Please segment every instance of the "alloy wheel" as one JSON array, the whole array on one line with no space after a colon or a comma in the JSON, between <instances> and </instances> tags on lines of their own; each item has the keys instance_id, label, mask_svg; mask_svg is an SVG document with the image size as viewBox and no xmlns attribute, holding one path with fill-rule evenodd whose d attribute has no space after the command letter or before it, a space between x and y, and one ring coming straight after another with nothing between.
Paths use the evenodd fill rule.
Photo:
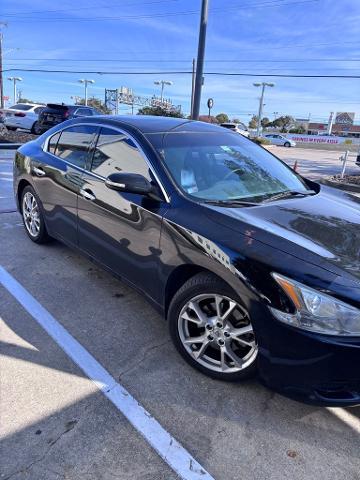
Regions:
<instances>
[{"instance_id":1,"label":"alloy wheel","mask_svg":"<svg viewBox=\"0 0 360 480\"><path fill-rule=\"evenodd\" d=\"M40 231L41 224L39 208L37 201L33 194L30 192L26 192L23 198L22 207L23 217L25 226L28 232L31 236L35 238L39 235Z\"/></svg>"},{"instance_id":2,"label":"alloy wheel","mask_svg":"<svg viewBox=\"0 0 360 480\"><path fill-rule=\"evenodd\" d=\"M213 371L223 373L233 373L241 371L248 367L255 361L258 349L253 329L248 315L243 307L229 297L218 294L203 294L194 297L184 305L178 319L178 330L181 341L188 354L200 364Z\"/></svg>"}]
</instances>

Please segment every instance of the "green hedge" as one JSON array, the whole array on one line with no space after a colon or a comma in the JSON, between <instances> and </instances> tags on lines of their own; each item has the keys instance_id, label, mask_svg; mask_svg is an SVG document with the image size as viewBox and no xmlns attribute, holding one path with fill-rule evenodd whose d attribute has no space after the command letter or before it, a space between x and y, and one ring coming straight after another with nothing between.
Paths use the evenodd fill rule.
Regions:
<instances>
[{"instance_id":1,"label":"green hedge","mask_svg":"<svg viewBox=\"0 0 360 480\"><path fill-rule=\"evenodd\" d=\"M262 145L270 145L271 143L272 142L263 137L256 137L251 140L257 144Z\"/></svg>"}]
</instances>

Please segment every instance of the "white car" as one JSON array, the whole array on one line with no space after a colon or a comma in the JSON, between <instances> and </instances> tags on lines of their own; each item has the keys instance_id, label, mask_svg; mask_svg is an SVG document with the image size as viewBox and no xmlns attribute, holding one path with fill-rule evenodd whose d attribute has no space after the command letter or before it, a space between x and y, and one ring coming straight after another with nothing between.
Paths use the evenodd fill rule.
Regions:
<instances>
[{"instance_id":1,"label":"white car","mask_svg":"<svg viewBox=\"0 0 360 480\"><path fill-rule=\"evenodd\" d=\"M15 130L19 128L28 130L35 134L40 134L41 132L38 127L38 117L41 112L45 107L44 105L36 104L19 103L12 106L7 109L2 109L3 114L4 118L4 123L6 127L10 130Z\"/></svg>"},{"instance_id":2,"label":"white car","mask_svg":"<svg viewBox=\"0 0 360 480\"><path fill-rule=\"evenodd\" d=\"M263 137L270 141L272 144L281 146L290 147L294 147L296 146L296 142L291 139L279 134L267 134L263 136Z\"/></svg>"},{"instance_id":3,"label":"white car","mask_svg":"<svg viewBox=\"0 0 360 480\"><path fill-rule=\"evenodd\" d=\"M243 135L244 136L249 137L249 133L247 128L244 124L240 123L230 122L224 122L226 123L221 123L220 126L231 130Z\"/></svg>"}]
</instances>

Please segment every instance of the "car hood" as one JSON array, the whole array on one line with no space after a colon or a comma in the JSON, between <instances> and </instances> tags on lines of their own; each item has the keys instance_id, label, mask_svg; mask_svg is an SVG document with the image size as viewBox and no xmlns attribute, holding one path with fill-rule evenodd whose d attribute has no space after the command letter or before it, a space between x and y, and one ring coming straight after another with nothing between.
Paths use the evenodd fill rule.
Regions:
<instances>
[{"instance_id":1,"label":"car hood","mask_svg":"<svg viewBox=\"0 0 360 480\"><path fill-rule=\"evenodd\" d=\"M320 192L314 196L304 197L293 197L289 199L273 202L256 207L241 207L231 208L211 206L208 212L210 216L216 215L216 222L292 255L325 268L339 275L339 268L360 280L360 198L345 193L325 186L321 186Z\"/></svg>"}]
</instances>

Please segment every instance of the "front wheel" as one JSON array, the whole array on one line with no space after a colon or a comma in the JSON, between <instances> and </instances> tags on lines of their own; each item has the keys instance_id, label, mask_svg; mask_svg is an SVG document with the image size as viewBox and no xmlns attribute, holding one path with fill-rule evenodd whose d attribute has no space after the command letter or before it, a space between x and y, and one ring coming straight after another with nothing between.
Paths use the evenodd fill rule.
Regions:
<instances>
[{"instance_id":1,"label":"front wheel","mask_svg":"<svg viewBox=\"0 0 360 480\"><path fill-rule=\"evenodd\" d=\"M40 202L34 190L31 186L28 186L23 189L21 200L21 209L22 217L26 232L32 241L36 243L44 243L49 242L50 238L47 232Z\"/></svg>"},{"instance_id":2,"label":"front wheel","mask_svg":"<svg viewBox=\"0 0 360 480\"><path fill-rule=\"evenodd\" d=\"M290 142L286 142L285 141L284 146L290 148L288 147L292 147L291 146Z\"/></svg>"},{"instance_id":3,"label":"front wheel","mask_svg":"<svg viewBox=\"0 0 360 480\"><path fill-rule=\"evenodd\" d=\"M232 289L219 279L211 274L201 273L188 280L173 298L169 309L168 318L171 337L178 351L189 364L213 378L231 381L242 380L255 374L258 348L252 324L248 313Z\"/></svg>"}]
</instances>

